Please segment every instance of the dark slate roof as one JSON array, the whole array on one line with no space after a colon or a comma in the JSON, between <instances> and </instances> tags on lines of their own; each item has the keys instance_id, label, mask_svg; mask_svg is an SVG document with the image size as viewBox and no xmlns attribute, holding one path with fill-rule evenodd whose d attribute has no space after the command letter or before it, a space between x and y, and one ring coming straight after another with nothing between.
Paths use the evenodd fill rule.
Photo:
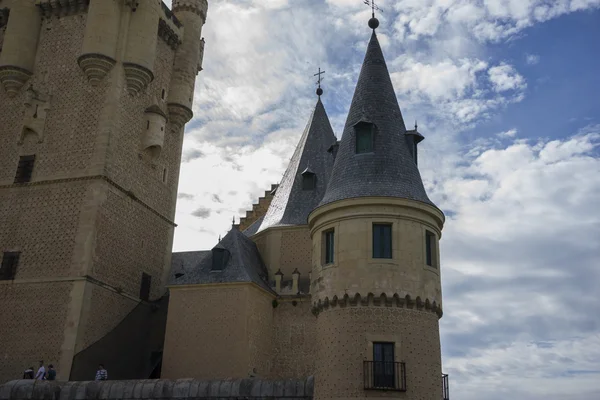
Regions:
<instances>
[{"instance_id":1,"label":"dark slate roof","mask_svg":"<svg viewBox=\"0 0 600 400\"><path fill-rule=\"evenodd\" d=\"M307 224L307 216L318 204L326 190L333 164L333 155L327 151L336 140L335 136L320 97L313 112L279 185L258 232L274 226L300 225ZM306 171L316 174L316 188L312 190L302 190L302 173Z\"/></svg>"},{"instance_id":2,"label":"dark slate roof","mask_svg":"<svg viewBox=\"0 0 600 400\"><path fill-rule=\"evenodd\" d=\"M255 221L247 228L242 232L247 236L250 237L257 233L257 232L261 225L264 219L264 215L263 215Z\"/></svg>"},{"instance_id":3,"label":"dark slate roof","mask_svg":"<svg viewBox=\"0 0 600 400\"><path fill-rule=\"evenodd\" d=\"M420 201L433 205L426 193L417 167L405 137L406 129L382 51L376 35L373 31L360 74L327 190L319 206L345 199L370 196L381 197L397 197ZM355 154L355 139L354 126L361 121L372 123L376 126L374 141L374 153Z\"/></svg>"},{"instance_id":4,"label":"dark slate roof","mask_svg":"<svg viewBox=\"0 0 600 400\"><path fill-rule=\"evenodd\" d=\"M255 243L244 234L237 229L232 228L215 247L227 249L230 253L227 265L220 271L212 271L212 251L178 252L172 254L172 263L170 285L180 285L235 282L253 282L267 290L271 290L268 284L268 273L257 248ZM183 275L176 277L178 273Z\"/></svg>"}]
</instances>

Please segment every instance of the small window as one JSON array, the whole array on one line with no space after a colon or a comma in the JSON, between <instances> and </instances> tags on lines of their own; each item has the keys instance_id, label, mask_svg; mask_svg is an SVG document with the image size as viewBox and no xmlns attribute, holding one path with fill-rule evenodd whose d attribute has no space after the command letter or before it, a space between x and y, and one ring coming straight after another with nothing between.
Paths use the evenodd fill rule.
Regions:
<instances>
[{"instance_id":1,"label":"small window","mask_svg":"<svg viewBox=\"0 0 600 400\"><path fill-rule=\"evenodd\" d=\"M165 98L165 89L162 89L161 98L163 101Z\"/></svg>"},{"instance_id":2,"label":"small window","mask_svg":"<svg viewBox=\"0 0 600 400\"><path fill-rule=\"evenodd\" d=\"M316 186L316 174L312 173L304 173L302 176L302 190L314 190Z\"/></svg>"},{"instance_id":3,"label":"small window","mask_svg":"<svg viewBox=\"0 0 600 400\"><path fill-rule=\"evenodd\" d=\"M147 130L149 130L150 126L150 122L151 121L147 120Z\"/></svg>"},{"instance_id":4,"label":"small window","mask_svg":"<svg viewBox=\"0 0 600 400\"><path fill-rule=\"evenodd\" d=\"M15 176L14 183L26 183L31 181L34 165L35 159L35 155L28 155L26 156L21 156L19 160L17 171Z\"/></svg>"},{"instance_id":5,"label":"small window","mask_svg":"<svg viewBox=\"0 0 600 400\"><path fill-rule=\"evenodd\" d=\"M373 345L373 382L375 388L395 388L396 384L395 380L396 374L396 368L394 352L395 343L374 342Z\"/></svg>"},{"instance_id":6,"label":"small window","mask_svg":"<svg viewBox=\"0 0 600 400\"><path fill-rule=\"evenodd\" d=\"M373 258L388 259L392 258L392 224L373 224Z\"/></svg>"},{"instance_id":7,"label":"small window","mask_svg":"<svg viewBox=\"0 0 600 400\"><path fill-rule=\"evenodd\" d=\"M334 230L329 230L323 233L324 237L324 264L332 264L334 261Z\"/></svg>"},{"instance_id":8,"label":"small window","mask_svg":"<svg viewBox=\"0 0 600 400\"><path fill-rule=\"evenodd\" d=\"M163 168L162 178L162 182L165 183L166 183L167 179L167 168L165 168L167 167Z\"/></svg>"},{"instance_id":9,"label":"small window","mask_svg":"<svg viewBox=\"0 0 600 400\"><path fill-rule=\"evenodd\" d=\"M19 260L20 254L19 252L4 252L1 265L0 263L0 280L14 280Z\"/></svg>"},{"instance_id":10,"label":"small window","mask_svg":"<svg viewBox=\"0 0 600 400\"><path fill-rule=\"evenodd\" d=\"M229 258L229 251L223 248L214 248L212 251L212 271L222 271L226 266L228 262Z\"/></svg>"},{"instance_id":11,"label":"small window","mask_svg":"<svg viewBox=\"0 0 600 400\"><path fill-rule=\"evenodd\" d=\"M366 153L373 152L373 124L361 122L355 126L356 142L356 154Z\"/></svg>"},{"instance_id":12,"label":"small window","mask_svg":"<svg viewBox=\"0 0 600 400\"><path fill-rule=\"evenodd\" d=\"M426 265L436 268L436 239L435 234L429 231L426 231Z\"/></svg>"},{"instance_id":13,"label":"small window","mask_svg":"<svg viewBox=\"0 0 600 400\"><path fill-rule=\"evenodd\" d=\"M151 282L151 275L144 273L142 273L142 279L140 289L140 294L139 296L141 300L148 301L150 296Z\"/></svg>"}]
</instances>

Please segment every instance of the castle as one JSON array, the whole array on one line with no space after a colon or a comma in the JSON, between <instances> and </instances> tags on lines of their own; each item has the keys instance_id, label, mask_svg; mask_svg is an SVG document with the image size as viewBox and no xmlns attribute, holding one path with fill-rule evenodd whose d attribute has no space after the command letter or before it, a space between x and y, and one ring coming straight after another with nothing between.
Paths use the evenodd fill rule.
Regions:
<instances>
[{"instance_id":1,"label":"castle","mask_svg":"<svg viewBox=\"0 0 600 400\"><path fill-rule=\"evenodd\" d=\"M439 324L442 313L439 247L445 214L427 197L417 166L418 145L423 139L417 128L407 131L376 33L379 23L375 17L368 22L372 32L341 140L336 140L318 89L316 105L282 179L212 250L171 253L175 206L184 124L191 119L195 76L201 68L204 42L200 35L209 8L206 0L173 0L172 12L158 0L0 0L0 172L0 250L3 254L0 276L0 381L15 379L23 368L39 359L55 361L61 380L88 380L99 358L112 365L113 379L144 378L217 380L231 378L271 379L280 383L312 377L316 399L383 397L436 400L447 398L447 376L442 375Z\"/></svg>"}]
</instances>

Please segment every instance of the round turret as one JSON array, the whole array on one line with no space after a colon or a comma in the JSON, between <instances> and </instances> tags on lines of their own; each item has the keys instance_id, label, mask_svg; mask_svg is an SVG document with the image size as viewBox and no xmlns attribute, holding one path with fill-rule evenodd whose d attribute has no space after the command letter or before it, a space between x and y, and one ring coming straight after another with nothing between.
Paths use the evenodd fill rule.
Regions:
<instances>
[{"instance_id":1,"label":"round turret","mask_svg":"<svg viewBox=\"0 0 600 400\"><path fill-rule=\"evenodd\" d=\"M0 54L0 81L10 97L15 96L28 79L32 76L34 67L41 26L41 12L35 5L34 0L23 0L13 3L11 7L1 53Z\"/></svg>"}]
</instances>

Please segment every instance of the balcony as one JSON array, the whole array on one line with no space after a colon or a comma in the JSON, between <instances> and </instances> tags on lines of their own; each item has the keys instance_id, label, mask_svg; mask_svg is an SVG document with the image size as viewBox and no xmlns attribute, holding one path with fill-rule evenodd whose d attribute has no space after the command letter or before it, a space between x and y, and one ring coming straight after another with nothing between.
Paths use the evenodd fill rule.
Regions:
<instances>
[{"instance_id":1,"label":"balcony","mask_svg":"<svg viewBox=\"0 0 600 400\"><path fill-rule=\"evenodd\" d=\"M376 390L393 391L406 392L406 370L404 362L388 362L364 361L364 390Z\"/></svg>"},{"instance_id":2,"label":"balcony","mask_svg":"<svg viewBox=\"0 0 600 400\"><path fill-rule=\"evenodd\" d=\"M442 400L449 400L449 385L448 374L442 374Z\"/></svg>"}]
</instances>

